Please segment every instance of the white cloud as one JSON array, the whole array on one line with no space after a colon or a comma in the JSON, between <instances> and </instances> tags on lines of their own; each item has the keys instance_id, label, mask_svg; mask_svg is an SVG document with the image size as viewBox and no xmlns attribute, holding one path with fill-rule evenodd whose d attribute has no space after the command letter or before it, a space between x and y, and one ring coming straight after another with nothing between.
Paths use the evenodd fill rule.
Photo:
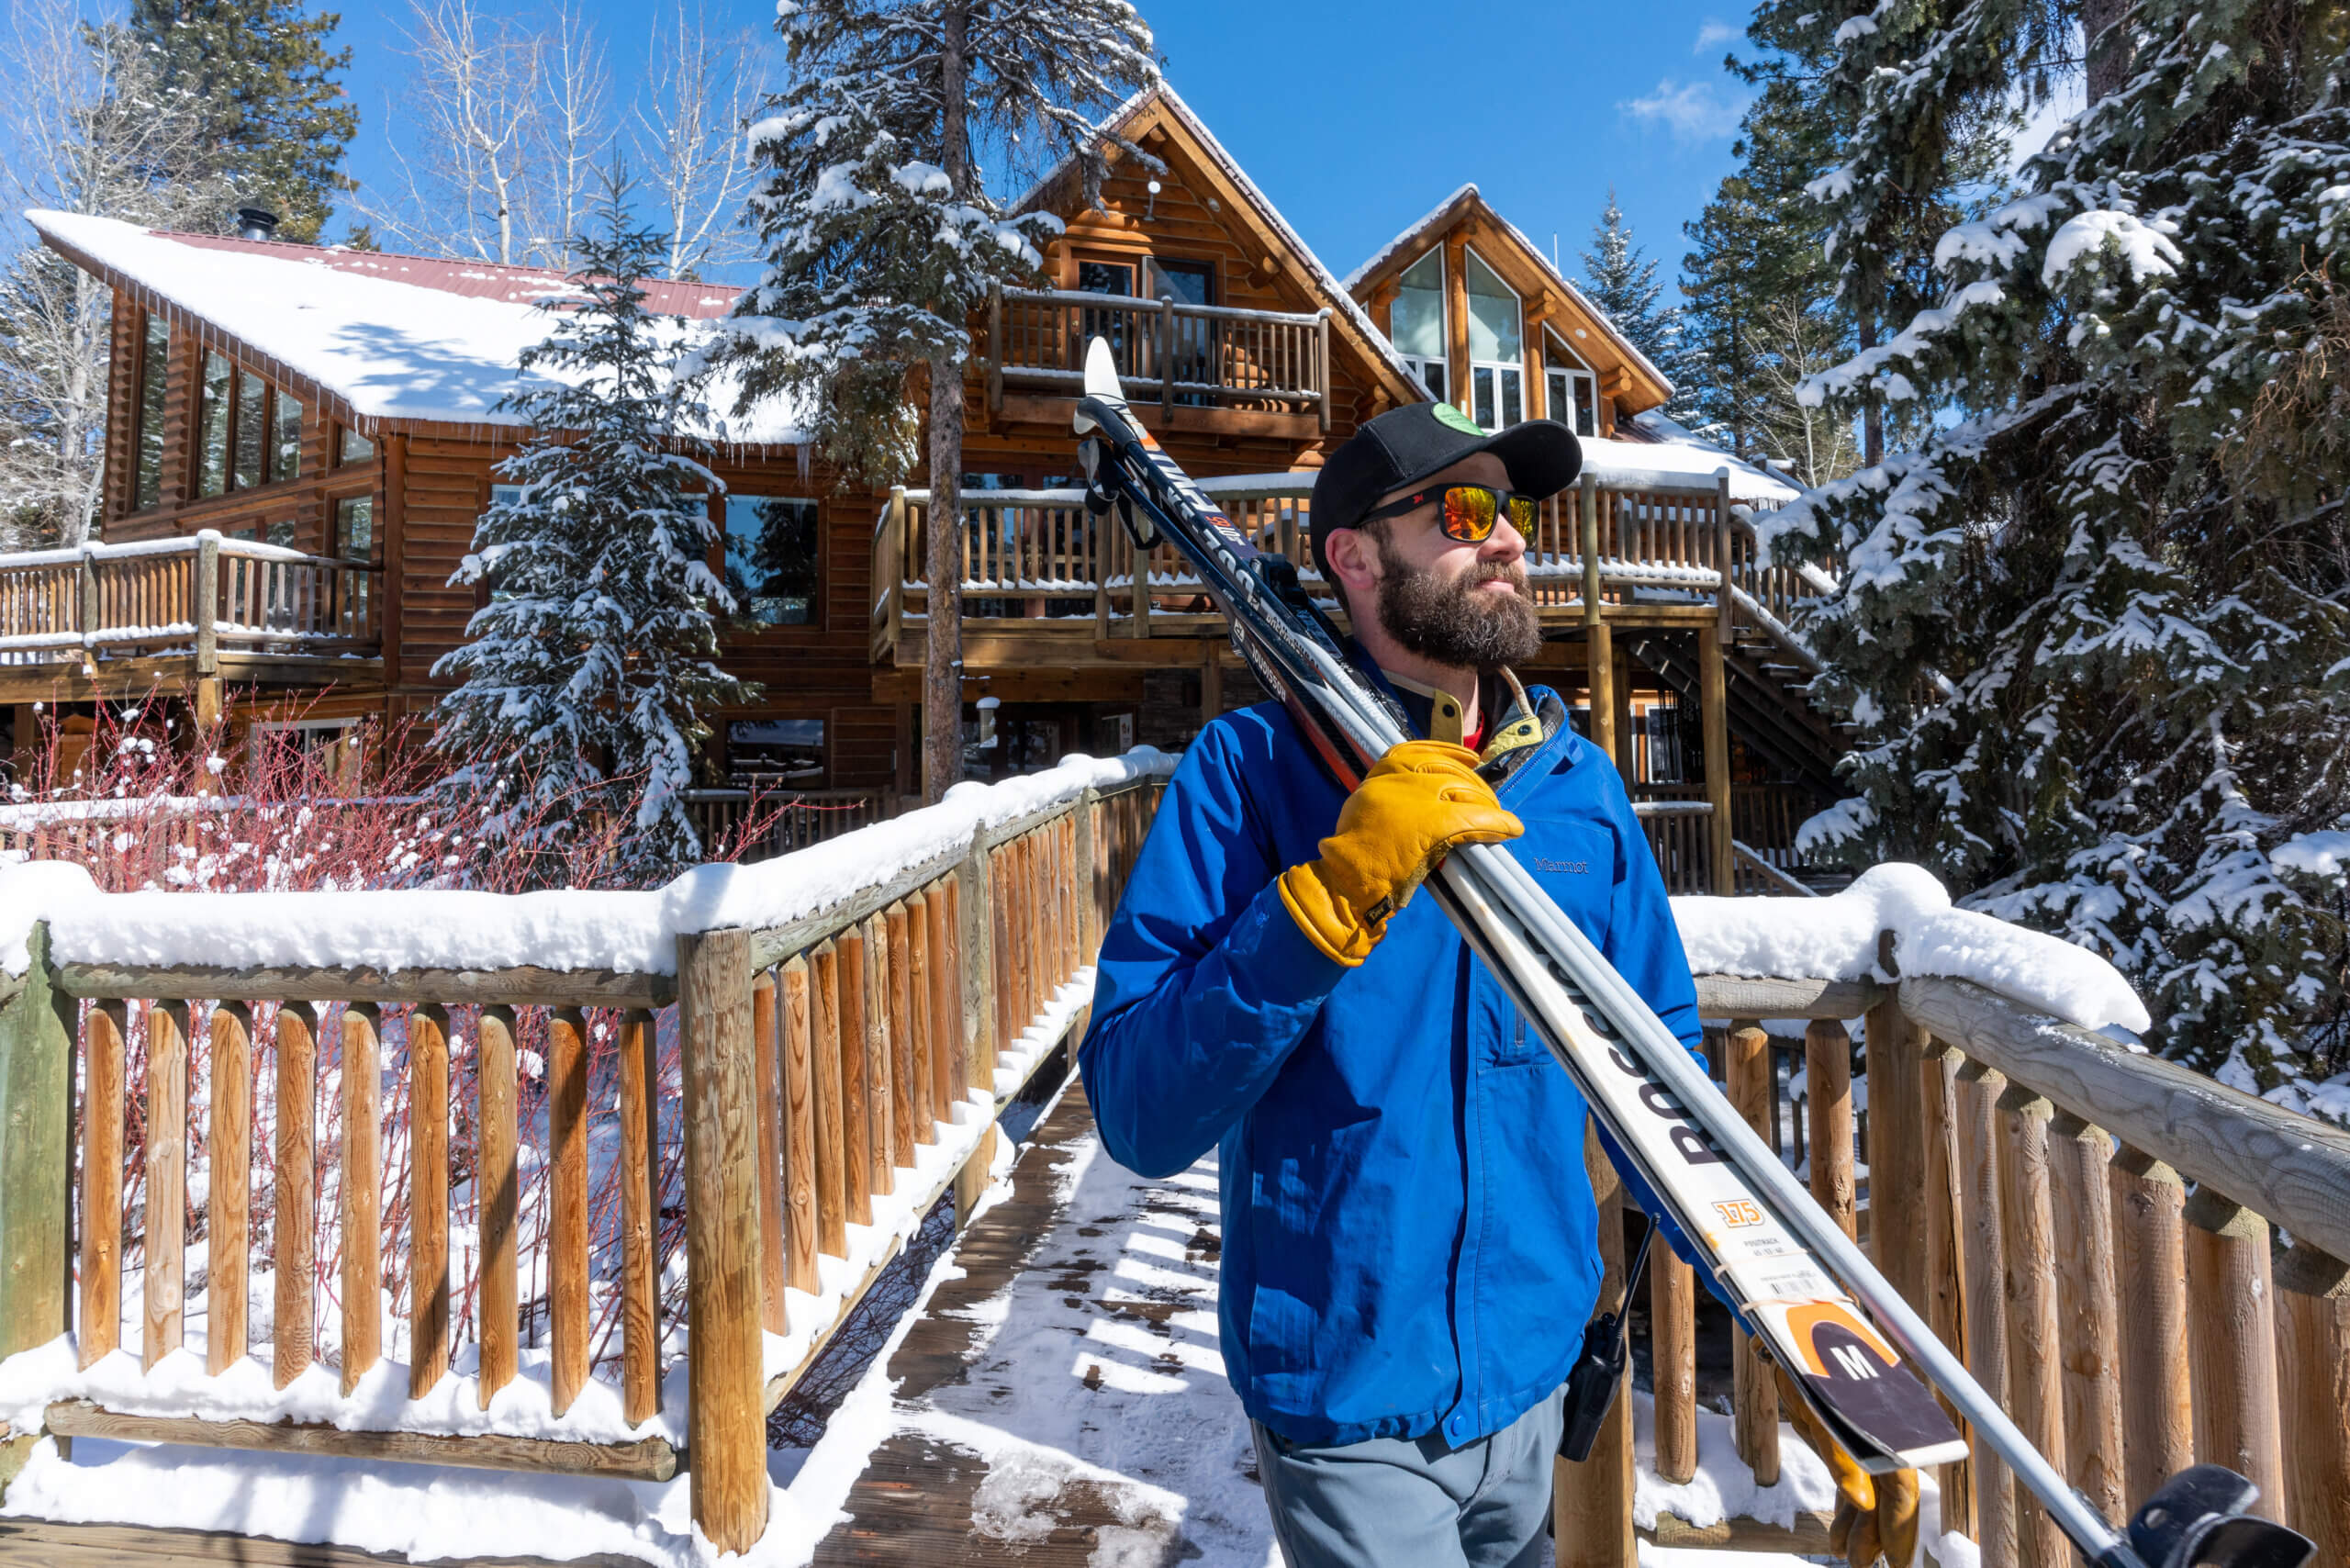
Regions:
<instances>
[{"instance_id":1,"label":"white cloud","mask_svg":"<svg viewBox=\"0 0 2350 1568\"><path fill-rule=\"evenodd\" d=\"M1700 82L1681 84L1667 77L1648 95L1617 103L1617 107L1639 120L1665 125L1677 141L1704 141L1734 134L1746 102L1725 94L1714 84Z\"/></svg>"},{"instance_id":2,"label":"white cloud","mask_svg":"<svg viewBox=\"0 0 2350 1568\"><path fill-rule=\"evenodd\" d=\"M1713 46L1736 40L1742 36L1742 30L1736 26L1714 19L1708 19L1701 26L1693 47L1693 53L1701 53Z\"/></svg>"}]
</instances>

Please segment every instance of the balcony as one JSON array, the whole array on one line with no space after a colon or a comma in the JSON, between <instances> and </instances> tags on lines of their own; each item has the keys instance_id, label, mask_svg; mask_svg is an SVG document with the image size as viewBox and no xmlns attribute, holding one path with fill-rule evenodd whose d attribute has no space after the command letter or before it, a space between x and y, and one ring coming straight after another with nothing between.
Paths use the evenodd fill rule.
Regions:
<instances>
[{"instance_id":1,"label":"balcony","mask_svg":"<svg viewBox=\"0 0 2350 1568\"><path fill-rule=\"evenodd\" d=\"M380 569L367 563L323 557L207 532L186 538L0 554L0 701L130 697L204 679L258 685L344 684L381 676Z\"/></svg>"},{"instance_id":2,"label":"balcony","mask_svg":"<svg viewBox=\"0 0 2350 1568\"><path fill-rule=\"evenodd\" d=\"M1005 290L999 287L990 297L983 364L990 417L1067 422L1066 401L1080 390L1085 346L1095 336L1106 340L1116 356L1125 393L1147 421L1166 428L1311 439L1330 429L1329 313L1289 314L1063 290Z\"/></svg>"}]
</instances>

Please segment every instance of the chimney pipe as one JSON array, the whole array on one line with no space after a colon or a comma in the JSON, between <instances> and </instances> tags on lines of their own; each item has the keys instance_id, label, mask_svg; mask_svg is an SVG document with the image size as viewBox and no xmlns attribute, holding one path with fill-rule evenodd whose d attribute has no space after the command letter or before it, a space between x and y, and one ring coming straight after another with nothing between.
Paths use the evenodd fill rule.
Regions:
<instances>
[{"instance_id":1,"label":"chimney pipe","mask_svg":"<svg viewBox=\"0 0 2350 1568\"><path fill-rule=\"evenodd\" d=\"M250 241L273 241L279 216L267 208L249 206L239 208L236 213L237 237Z\"/></svg>"}]
</instances>

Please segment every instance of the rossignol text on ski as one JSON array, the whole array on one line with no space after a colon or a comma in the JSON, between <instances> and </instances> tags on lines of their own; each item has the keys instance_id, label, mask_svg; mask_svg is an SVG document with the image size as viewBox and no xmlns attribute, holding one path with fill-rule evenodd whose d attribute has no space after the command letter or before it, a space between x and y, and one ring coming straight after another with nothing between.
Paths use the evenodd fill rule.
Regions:
<instances>
[{"instance_id":1,"label":"rossignol text on ski","mask_svg":"<svg viewBox=\"0 0 2350 1568\"><path fill-rule=\"evenodd\" d=\"M2240 1475L2210 1464L2184 1470L2142 1507L2124 1537L2072 1489L1735 1111L1671 1033L1503 846L1466 846L1451 853L1427 885L1473 951L1484 961L1695 1248L1749 1327L1792 1379L1836 1440L1873 1473L1947 1462L1968 1453L1964 1439L1913 1367L1922 1372L2042 1505L2088 1561L2104 1568L2300 1568L2315 1548L2297 1533L2244 1513L2255 1492ZM1142 551L1165 539L1187 559L1230 619L1236 645L1261 684L1285 705L1326 767L1348 788L1409 731L1400 711L1351 669L1334 629L1311 600L1287 558L1259 550L1165 454L1128 410L1110 345L1091 342L1076 420L1091 511L1116 514Z\"/></svg>"}]
</instances>

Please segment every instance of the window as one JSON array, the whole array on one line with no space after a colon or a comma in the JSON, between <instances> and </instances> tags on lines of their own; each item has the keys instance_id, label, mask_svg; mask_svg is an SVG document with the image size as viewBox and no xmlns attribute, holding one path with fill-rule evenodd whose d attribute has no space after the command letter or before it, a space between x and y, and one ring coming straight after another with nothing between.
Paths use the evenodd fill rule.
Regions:
<instances>
[{"instance_id":1,"label":"window","mask_svg":"<svg viewBox=\"0 0 2350 1568\"><path fill-rule=\"evenodd\" d=\"M340 466L371 461L375 455L375 444L371 439L348 428L340 428L339 432L339 443L336 461Z\"/></svg>"},{"instance_id":2,"label":"window","mask_svg":"<svg viewBox=\"0 0 2350 1568\"><path fill-rule=\"evenodd\" d=\"M811 788L822 785L825 773L825 721L816 719L732 721L726 726L730 772L737 778L755 778L761 782L787 783Z\"/></svg>"},{"instance_id":3,"label":"window","mask_svg":"<svg viewBox=\"0 0 2350 1568\"><path fill-rule=\"evenodd\" d=\"M240 368L237 374L237 406L232 489L247 489L264 483L269 428L268 405L269 385L248 370Z\"/></svg>"},{"instance_id":4,"label":"window","mask_svg":"<svg viewBox=\"0 0 2350 1568\"><path fill-rule=\"evenodd\" d=\"M1088 307L1078 309L1077 335L1071 343L1080 368L1088 344L1097 335L1108 342L1122 376L1146 374L1138 364L1128 309L1120 308L1096 308ZM1135 268L1124 263L1080 261L1077 268L1079 292L1118 297L1132 297L1135 292Z\"/></svg>"},{"instance_id":5,"label":"window","mask_svg":"<svg viewBox=\"0 0 2350 1568\"><path fill-rule=\"evenodd\" d=\"M1466 252L1465 280L1468 297L1472 416L1483 430L1499 431L1523 420L1523 356L1518 297L1473 252Z\"/></svg>"},{"instance_id":6,"label":"window","mask_svg":"<svg viewBox=\"0 0 2350 1568\"><path fill-rule=\"evenodd\" d=\"M1596 399L1595 376L1572 352L1564 350L1554 337L1546 342L1546 386L1549 417L1570 425L1579 436L1596 436Z\"/></svg>"},{"instance_id":7,"label":"window","mask_svg":"<svg viewBox=\"0 0 2350 1568\"><path fill-rule=\"evenodd\" d=\"M301 400L280 389L274 393L274 448L271 458L270 475L273 481L284 481L299 477L301 466L302 431L306 411Z\"/></svg>"},{"instance_id":8,"label":"window","mask_svg":"<svg viewBox=\"0 0 2350 1568\"><path fill-rule=\"evenodd\" d=\"M1134 292L1134 270L1132 266L1121 263L1085 261L1079 263L1077 289L1081 292L1130 297Z\"/></svg>"},{"instance_id":9,"label":"window","mask_svg":"<svg viewBox=\"0 0 2350 1568\"><path fill-rule=\"evenodd\" d=\"M373 496L367 495L343 498L336 503L331 554L339 558L373 563L377 562L375 535L373 524Z\"/></svg>"},{"instance_id":10,"label":"window","mask_svg":"<svg viewBox=\"0 0 2350 1568\"><path fill-rule=\"evenodd\" d=\"M528 497L531 487L509 484L494 484L490 487L489 502L492 508L519 505ZM485 579L486 591L477 601L481 603L501 603L509 601L516 597L512 591L499 586L496 571L492 570Z\"/></svg>"},{"instance_id":11,"label":"window","mask_svg":"<svg viewBox=\"0 0 2350 1568\"><path fill-rule=\"evenodd\" d=\"M132 510L141 510L159 505L163 465L165 409L170 333L166 320L150 313L144 317L137 413L136 476Z\"/></svg>"},{"instance_id":12,"label":"window","mask_svg":"<svg viewBox=\"0 0 2350 1568\"><path fill-rule=\"evenodd\" d=\"M1150 266L1153 280L1152 294L1153 298L1171 297L1176 303L1202 306L1213 305L1214 269L1214 263L1153 258Z\"/></svg>"},{"instance_id":13,"label":"window","mask_svg":"<svg viewBox=\"0 0 2350 1568\"><path fill-rule=\"evenodd\" d=\"M737 620L760 625L806 625L816 623L819 553L819 508L814 500L730 495L724 498L726 584L735 599Z\"/></svg>"},{"instance_id":14,"label":"window","mask_svg":"<svg viewBox=\"0 0 2350 1568\"><path fill-rule=\"evenodd\" d=\"M1443 259L1440 249L1433 249L1403 273L1391 310L1391 339L1398 352L1438 402L1447 400L1447 333Z\"/></svg>"},{"instance_id":15,"label":"window","mask_svg":"<svg viewBox=\"0 0 2350 1568\"><path fill-rule=\"evenodd\" d=\"M204 358L197 421L197 495L209 498L223 494L227 488L232 404L233 366L224 355L207 351Z\"/></svg>"}]
</instances>

